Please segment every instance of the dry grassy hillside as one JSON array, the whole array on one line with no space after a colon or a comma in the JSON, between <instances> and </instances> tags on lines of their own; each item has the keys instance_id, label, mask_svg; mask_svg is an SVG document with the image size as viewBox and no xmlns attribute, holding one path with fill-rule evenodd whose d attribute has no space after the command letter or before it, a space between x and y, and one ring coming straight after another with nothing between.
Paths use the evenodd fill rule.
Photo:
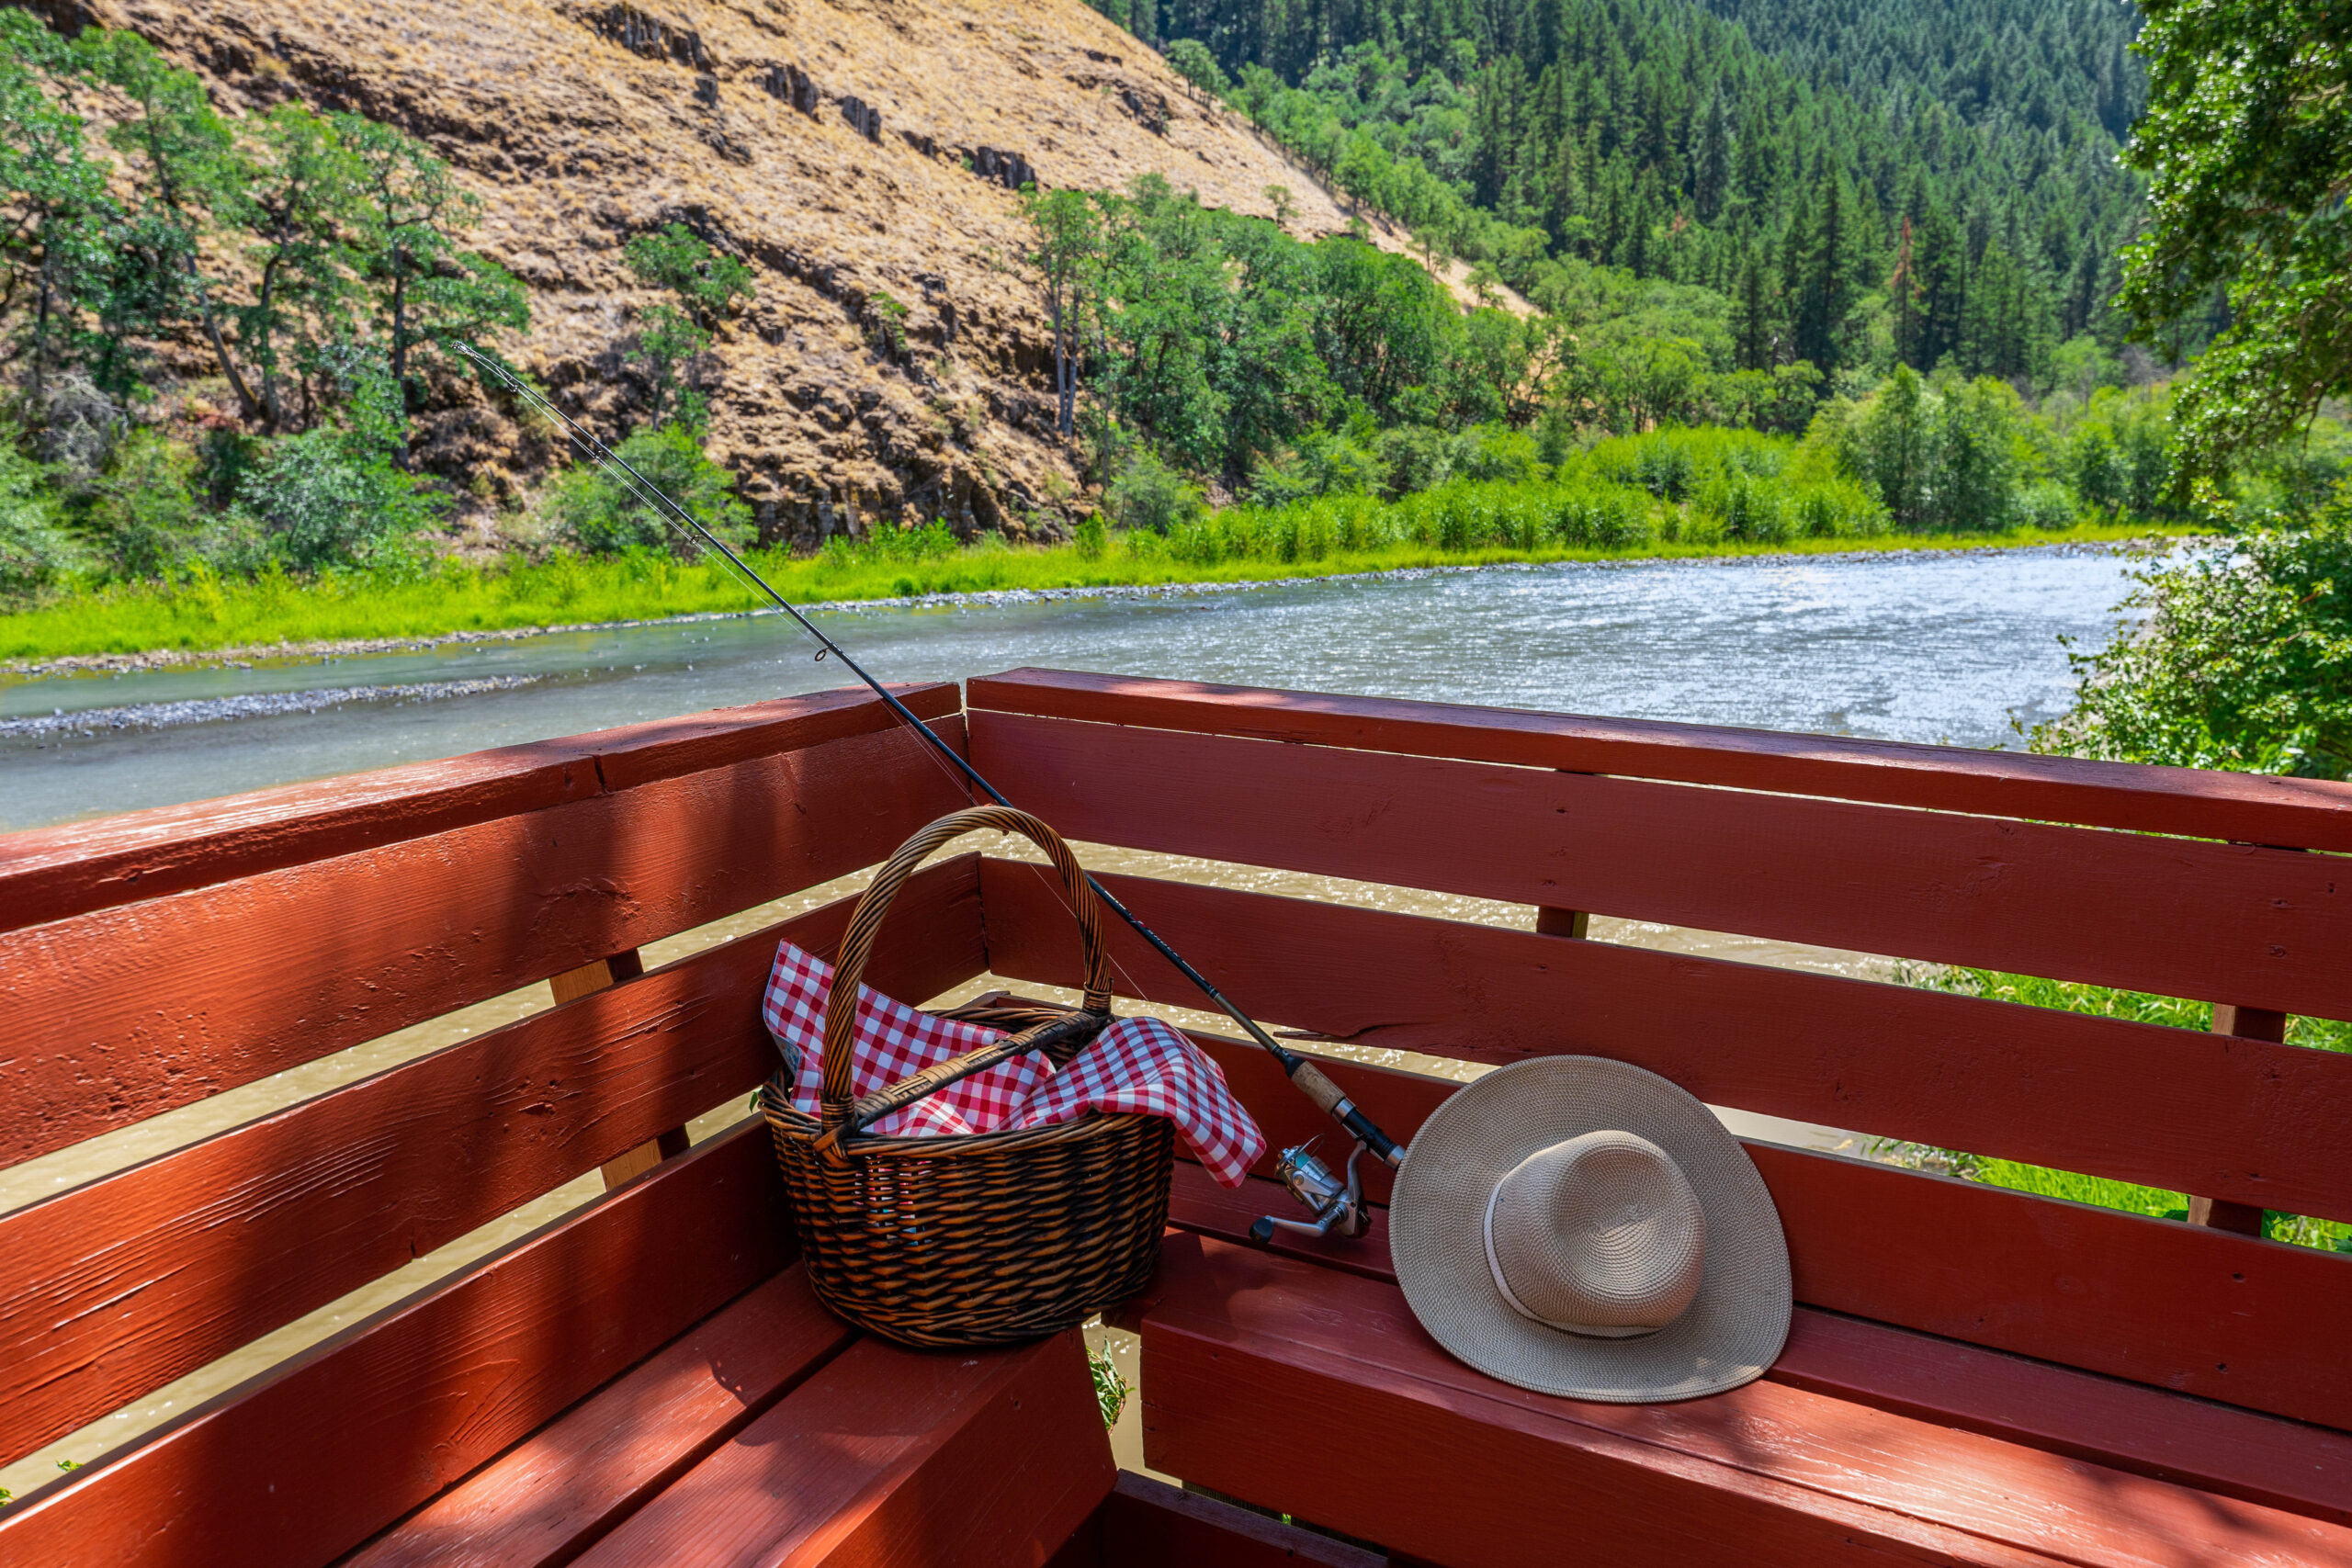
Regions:
<instances>
[{"instance_id":1,"label":"dry grassy hillside","mask_svg":"<svg viewBox=\"0 0 2352 1568\"><path fill-rule=\"evenodd\" d=\"M1345 227L1329 198L1239 122L1196 101L1148 50L1076 0L71 0L42 8L137 31L209 80L223 108L249 111L289 96L390 121L427 141L487 198L480 245L533 288L535 329L519 355L580 412L617 413L619 354L642 296L620 261L628 236L677 220L756 268L758 298L727 326L712 380L713 454L734 469L767 537L802 539L880 520L945 516L965 528L1057 529L1072 476L1051 431L1043 317L1018 262L1025 236L1012 189L1029 170L1046 186L1115 187L1149 170L1216 204L1271 215L1266 186L1289 186L1302 235ZM530 444L492 411L454 397L424 447L432 467L508 479ZM872 300L882 292L907 306L905 354L877 352Z\"/></svg>"}]
</instances>

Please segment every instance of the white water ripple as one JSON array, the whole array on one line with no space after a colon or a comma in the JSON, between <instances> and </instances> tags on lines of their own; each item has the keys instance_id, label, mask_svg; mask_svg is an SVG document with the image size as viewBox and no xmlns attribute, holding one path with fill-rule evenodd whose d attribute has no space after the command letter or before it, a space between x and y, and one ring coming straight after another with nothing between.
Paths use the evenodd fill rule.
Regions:
<instances>
[{"instance_id":1,"label":"white water ripple","mask_svg":"<svg viewBox=\"0 0 2352 1568\"><path fill-rule=\"evenodd\" d=\"M452 681L245 694L80 710L0 720L0 739L22 739L68 735L87 736L104 731L149 730L210 722L315 712L356 703L404 703L471 696L533 684L544 677L537 675L512 675Z\"/></svg>"}]
</instances>

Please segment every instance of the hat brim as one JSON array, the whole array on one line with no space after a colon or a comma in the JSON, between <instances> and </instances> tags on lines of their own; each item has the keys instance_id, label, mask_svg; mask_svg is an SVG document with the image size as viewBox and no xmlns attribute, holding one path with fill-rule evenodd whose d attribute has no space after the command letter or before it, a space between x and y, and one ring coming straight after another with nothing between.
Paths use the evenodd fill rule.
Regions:
<instances>
[{"instance_id":1,"label":"hat brim","mask_svg":"<svg viewBox=\"0 0 2352 1568\"><path fill-rule=\"evenodd\" d=\"M1492 1072L1447 1100L1416 1134L1395 1186L1389 1216L1392 1256L1398 1281L1419 1322L1449 1352L1478 1371L1524 1389L1590 1401L1624 1404L1681 1401L1735 1388L1763 1374L1785 1345L1792 1311L1792 1277L1784 1235L1768 1189L1744 1149L1703 1104L1670 1081L1628 1064L1589 1055L1532 1058ZM1626 1339L1581 1337L1532 1321L1511 1309L1495 1284L1484 1247L1482 1220L1500 1178L1531 1153L1563 1140L1604 1128L1632 1132L1657 1145L1674 1160L1700 1201L1706 1223L1702 1282L1690 1308L1654 1334Z\"/></svg>"}]
</instances>

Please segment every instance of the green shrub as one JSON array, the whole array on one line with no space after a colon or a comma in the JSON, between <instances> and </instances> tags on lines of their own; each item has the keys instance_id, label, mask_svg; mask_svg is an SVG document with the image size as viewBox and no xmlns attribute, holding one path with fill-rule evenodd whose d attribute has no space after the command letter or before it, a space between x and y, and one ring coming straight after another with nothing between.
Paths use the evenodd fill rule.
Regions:
<instances>
[{"instance_id":1,"label":"green shrub","mask_svg":"<svg viewBox=\"0 0 2352 1568\"><path fill-rule=\"evenodd\" d=\"M1073 543L1080 558L1089 561L1099 560L1106 551L1107 531L1100 513L1091 513L1075 525L1073 531Z\"/></svg>"},{"instance_id":2,"label":"green shrub","mask_svg":"<svg viewBox=\"0 0 2352 1568\"><path fill-rule=\"evenodd\" d=\"M2014 517L2018 525L2050 530L2064 529L2074 524L2075 509L2075 496L2064 485L2051 481L2043 481L2020 490L2016 501Z\"/></svg>"},{"instance_id":3,"label":"green shrub","mask_svg":"<svg viewBox=\"0 0 2352 1568\"><path fill-rule=\"evenodd\" d=\"M198 551L206 525L192 487L198 471L197 453L153 429L135 429L119 443L95 488L89 516L90 531L112 577L130 581L161 578L176 570Z\"/></svg>"},{"instance_id":4,"label":"green shrub","mask_svg":"<svg viewBox=\"0 0 2352 1568\"><path fill-rule=\"evenodd\" d=\"M13 427L0 426L0 597L24 599L61 581L78 563L79 554L69 536L59 526L56 503L42 467L20 452Z\"/></svg>"},{"instance_id":5,"label":"green shrub","mask_svg":"<svg viewBox=\"0 0 2352 1568\"><path fill-rule=\"evenodd\" d=\"M627 479L600 465L581 464L561 474L551 487L548 506L561 537L575 548L593 556L634 548L662 550L691 558L700 547L673 515L650 500ZM729 546L740 546L751 536L751 508L734 494L732 475L708 458L694 431L682 423L635 431L614 450L617 457Z\"/></svg>"},{"instance_id":6,"label":"green shrub","mask_svg":"<svg viewBox=\"0 0 2352 1568\"><path fill-rule=\"evenodd\" d=\"M1114 519L1123 527L1165 535L1199 518L1204 505L1202 491L1149 451L1137 451L1105 491L1104 504Z\"/></svg>"},{"instance_id":7,"label":"green shrub","mask_svg":"<svg viewBox=\"0 0 2352 1568\"><path fill-rule=\"evenodd\" d=\"M399 569L417 561L417 535L435 522L447 505L446 499L342 431L322 427L276 441L239 487L238 505L256 523L263 549L295 571L309 573L342 567Z\"/></svg>"}]
</instances>

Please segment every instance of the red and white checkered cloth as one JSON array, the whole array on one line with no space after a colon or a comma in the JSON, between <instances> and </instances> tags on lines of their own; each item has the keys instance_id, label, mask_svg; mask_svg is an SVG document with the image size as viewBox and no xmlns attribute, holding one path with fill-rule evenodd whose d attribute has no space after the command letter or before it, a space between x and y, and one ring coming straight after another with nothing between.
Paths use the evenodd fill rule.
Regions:
<instances>
[{"instance_id":1,"label":"red and white checkered cloth","mask_svg":"<svg viewBox=\"0 0 2352 1568\"><path fill-rule=\"evenodd\" d=\"M1265 1150L1264 1136L1227 1088L1218 1066L1173 1028L1154 1018L1118 1020L1057 1074L1042 1053L1031 1052L974 1075L878 1120L869 1131L887 1135L960 1134L1059 1123L1093 1111L1166 1116L1206 1170L1222 1185L1237 1186ZM852 1066L853 1096L886 1089L911 1074L1002 1037L1003 1031L942 1019L862 987ZM797 1109L816 1115L821 1100L820 1049L831 967L786 942L781 944L763 1001L763 1016L786 1063Z\"/></svg>"}]
</instances>

